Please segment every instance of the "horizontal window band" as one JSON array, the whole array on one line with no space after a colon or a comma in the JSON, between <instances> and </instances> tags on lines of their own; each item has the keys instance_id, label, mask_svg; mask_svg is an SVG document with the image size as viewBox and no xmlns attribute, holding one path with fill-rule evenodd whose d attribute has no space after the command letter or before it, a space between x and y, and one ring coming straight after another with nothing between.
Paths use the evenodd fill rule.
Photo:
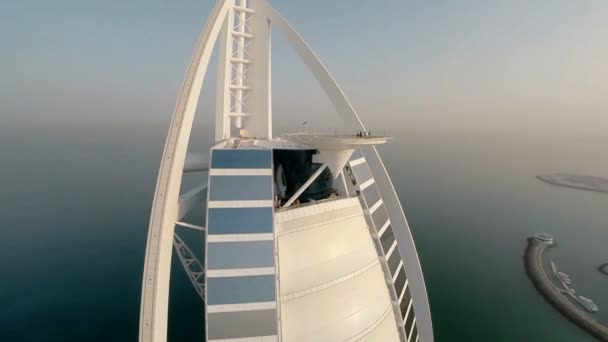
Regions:
<instances>
[{"instance_id":1,"label":"horizontal window band","mask_svg":"<svg viewBox=\"0 0 608 342\"><path fill-rule=\"evenodd\" d=\"M264 200L272 200L273 196L273 180L272 176L210 176L209 181L209 201L229 201L234 202L241 201L246 202Z\"/></svg>"},{"instance_id":2,"label":"horizontal window band","mask_svg":"<svg viewBox=\"0 0 608 342\"><path fill-rule=\"evenodd\" d=\"M273 176L273 170L269 168L267 169L221 169L213 168L209 170L209 176Z\"/></svg>"},{"instance_id":3,"label":"horizontal window band","mask_svg":"<svg viewBox=\"0 0 608 342\"><path fill-rule=\"evenodd\" d=\"M277 308L276 301L270 302L258 302L250 303L234 304L212 305L207 305L207 312L210 313L236 312L251 311L271 309Z\"/></svg>"},{"instance_id":4,"label":"horizontal window band","mask_svg":"<svg viewBox=\"0 0 608 342\"><path fill-rule=\"evenodd\" d=\"M212 276L210 272L214 270L239 269L262 268L270 267L274 270L274 241L246 241L224 242L209 242L207 245L207 265L208 275ZM274 272L267 274L274 274Z\"/></svg>"},{"instance_id":5,"label":"horizontal window band","mask_svg":"<svg viewBox=\"0 0 608 342\"><path fill-rule=\"evenodd\" d=\"M208 201L208 208L264 208L268 207L272 208L274 203L272 199L268 200L212 200Z\"/></svg>"},{"instance_id":6,"label":"horizontal window band","mask_svg":"<svg viewBox=\"0 0 608 342\"><path fill-rule=\"evenodd\" d=\"M249 169L272 168L272 150L240 149L212 149L211 154L211 169Z\"/></svg>"},{"instance_id":7,"label":"horizontal window band","mask_svg":"<svg viewBox=\"0 0 608 342\"><path fill-rule=\"evenodd\" d=\"M272 274L270 275L234 276L218 277L211 277L207 276L206 281L207 295L206 300L209 305L219 305L238 304L267 302L276 301L276 276Z\"/></svg>"},{"instance_id":8,"label":"horizontal window band","mask_svg":"<svg viewBox=\"0 0 608 342\"><path fill-rule=\"evenodd\" d=\"M273 207L258 207L246 208L240 207L238 208L208 208L207 230L209 235L216 234L250 234L273 233L274 220Z\"/></svg>"},{"instance_id":9,"label":"horizontal window band","mask_svg":"<svg viewBox=\"0 0 608 342\"><path fill-rule=\"evenodd\" d=\"M257 241L274 241L274 233L258 233L256 234L208 234L207 239L208 243L217 242L234 242Z\"/></svg>"},{"instance_id":10,"label":"horizontal window band","mask_svg":"<svg viewBox=\"0 0 608 342\"><path fill-rule=\"evenodd\" d=\"M236 277L243 277L265 275L275 275L275 270L274 266L271 267L242 268L228 269L208 269L206 272L208 278Z\"/></svg>"},{"instance_id":11,"label":"horizontal window band","mask_svg":"<svg viewBox=\"0 0 608 342\"><path fill-rule=\"evenodd\" d=\"M256 310L228 312L215 312L209 313L205 318L207 326L208 341L219 341L260 342L260 338L268 336L271 337L275 336L278 332L277 310L275 304L275 308ZM278 340L269 339L271 340L263 340L269 342Z\"/></svg>"}]
</instances>

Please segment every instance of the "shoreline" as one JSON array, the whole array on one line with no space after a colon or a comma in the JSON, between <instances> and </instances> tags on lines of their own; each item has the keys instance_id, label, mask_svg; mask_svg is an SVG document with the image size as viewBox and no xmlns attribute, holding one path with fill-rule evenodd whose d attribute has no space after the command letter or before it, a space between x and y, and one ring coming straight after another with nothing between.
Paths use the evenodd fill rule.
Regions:
<instances>
[{"instance_id":1,"label":"shoreline","mask_svg":"<svg viewBox=\"0 0 608 342\"><path fill-rule=\"evenodd\" d=\"M524 256L525 270L529 278L535 287L546 300L565 317L590 334L602 341L608 341L608 327L603 325L565 297L550 279L545 271L543 264L543 257L546 250L555 246L554 242L551 244L538 242L535 238L528 238Z\"/></svg>"}]
</instances>

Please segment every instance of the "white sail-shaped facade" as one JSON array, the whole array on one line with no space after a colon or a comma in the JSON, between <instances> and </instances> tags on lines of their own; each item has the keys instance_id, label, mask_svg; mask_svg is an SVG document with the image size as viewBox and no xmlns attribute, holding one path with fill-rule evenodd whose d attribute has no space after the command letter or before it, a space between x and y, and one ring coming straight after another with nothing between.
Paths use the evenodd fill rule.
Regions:
<instances>
[{"instance_id":1,"label":"white sail-shaped facade","mask_svg":"<svg viewBox=\"0 0 608 342\"><path fill-rule=\"evenodd\" d=\"M174 246L186 272L205 304L205 328L207 341L433 341L431 317L424 281L414 243L400 203L376 149L387 138L369 135L345 96L321 62L293 28L264 0L219 0L203 32L181 90L163 154L150 222L145 261L140 322L140 341L166 341L171 258ZM345 136L304 133L275 137L272 130L270 34L273 28L283 34L319 82L352 135ZM215 120L215 143L206 159L186 155L195 111L213 47L218 49L219 63ZM177 234L176 227L199 230L204 238L204 256L197 257ZM180 192L183 172L206 172L206 183ZM189 223L183 220L193 208L205 208L204 224Z\"/></svg>"},{"instance_id":2,"label":"white sail-shaped facade","mask_svg":"<svg viewBox=\"0 0 608 342\"><path fill-rule=\"evenodd\" d=\"M287 341L345 341L357 338L362 341L399 341L399 334L395 324L391 302L380 261L370 235L364 212L358 199L350 197L278 212L275 217L277 241L280 291L281 329L283 339Z\"/></svg>"}]
</instances>

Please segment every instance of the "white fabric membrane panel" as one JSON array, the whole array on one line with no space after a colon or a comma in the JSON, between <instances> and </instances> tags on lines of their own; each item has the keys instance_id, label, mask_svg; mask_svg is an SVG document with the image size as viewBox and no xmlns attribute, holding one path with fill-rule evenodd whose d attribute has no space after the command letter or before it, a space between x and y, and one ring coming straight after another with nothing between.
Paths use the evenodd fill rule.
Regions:
<instances>
[{"instance_id":1,"label":"white fabric membrane panel","mask_svg":"<svg viewBox=\"0 0 608 342\"><path fill-rule=\"evenodd\" d=\"M399 341L399 335L382 269L358 198L350 198L276 212L275 216L277 230L280 304L282 341L346 341L352 338L361 341Z\"/></svg>"}]
</instances>

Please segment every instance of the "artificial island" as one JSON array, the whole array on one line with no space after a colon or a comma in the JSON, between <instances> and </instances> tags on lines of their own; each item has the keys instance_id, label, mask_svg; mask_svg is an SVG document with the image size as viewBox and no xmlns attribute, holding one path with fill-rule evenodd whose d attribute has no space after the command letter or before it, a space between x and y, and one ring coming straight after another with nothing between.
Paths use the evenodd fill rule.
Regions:
<instances>
[{"instance_id":1,"label":"artificial island","mask_svg":"<svg viewBox=\"0 0 608 342\"><path fill-rule=\"evenodd\" d=\"M540 233L528 239L528 244L524 256L526 272L528 276L536 288L550 304L556 308L560 313L581 328L602 341L608 341L608 326L604 325L591 316L601 309L590 299L579 294L578 295L572 285L572 281L569 276L565 273L558 271L555 262L550 261L551 271L547 272L545 268L545 255L547 250L556 246L553 237L545 233Z\"/></svg>"}]
</instances>

